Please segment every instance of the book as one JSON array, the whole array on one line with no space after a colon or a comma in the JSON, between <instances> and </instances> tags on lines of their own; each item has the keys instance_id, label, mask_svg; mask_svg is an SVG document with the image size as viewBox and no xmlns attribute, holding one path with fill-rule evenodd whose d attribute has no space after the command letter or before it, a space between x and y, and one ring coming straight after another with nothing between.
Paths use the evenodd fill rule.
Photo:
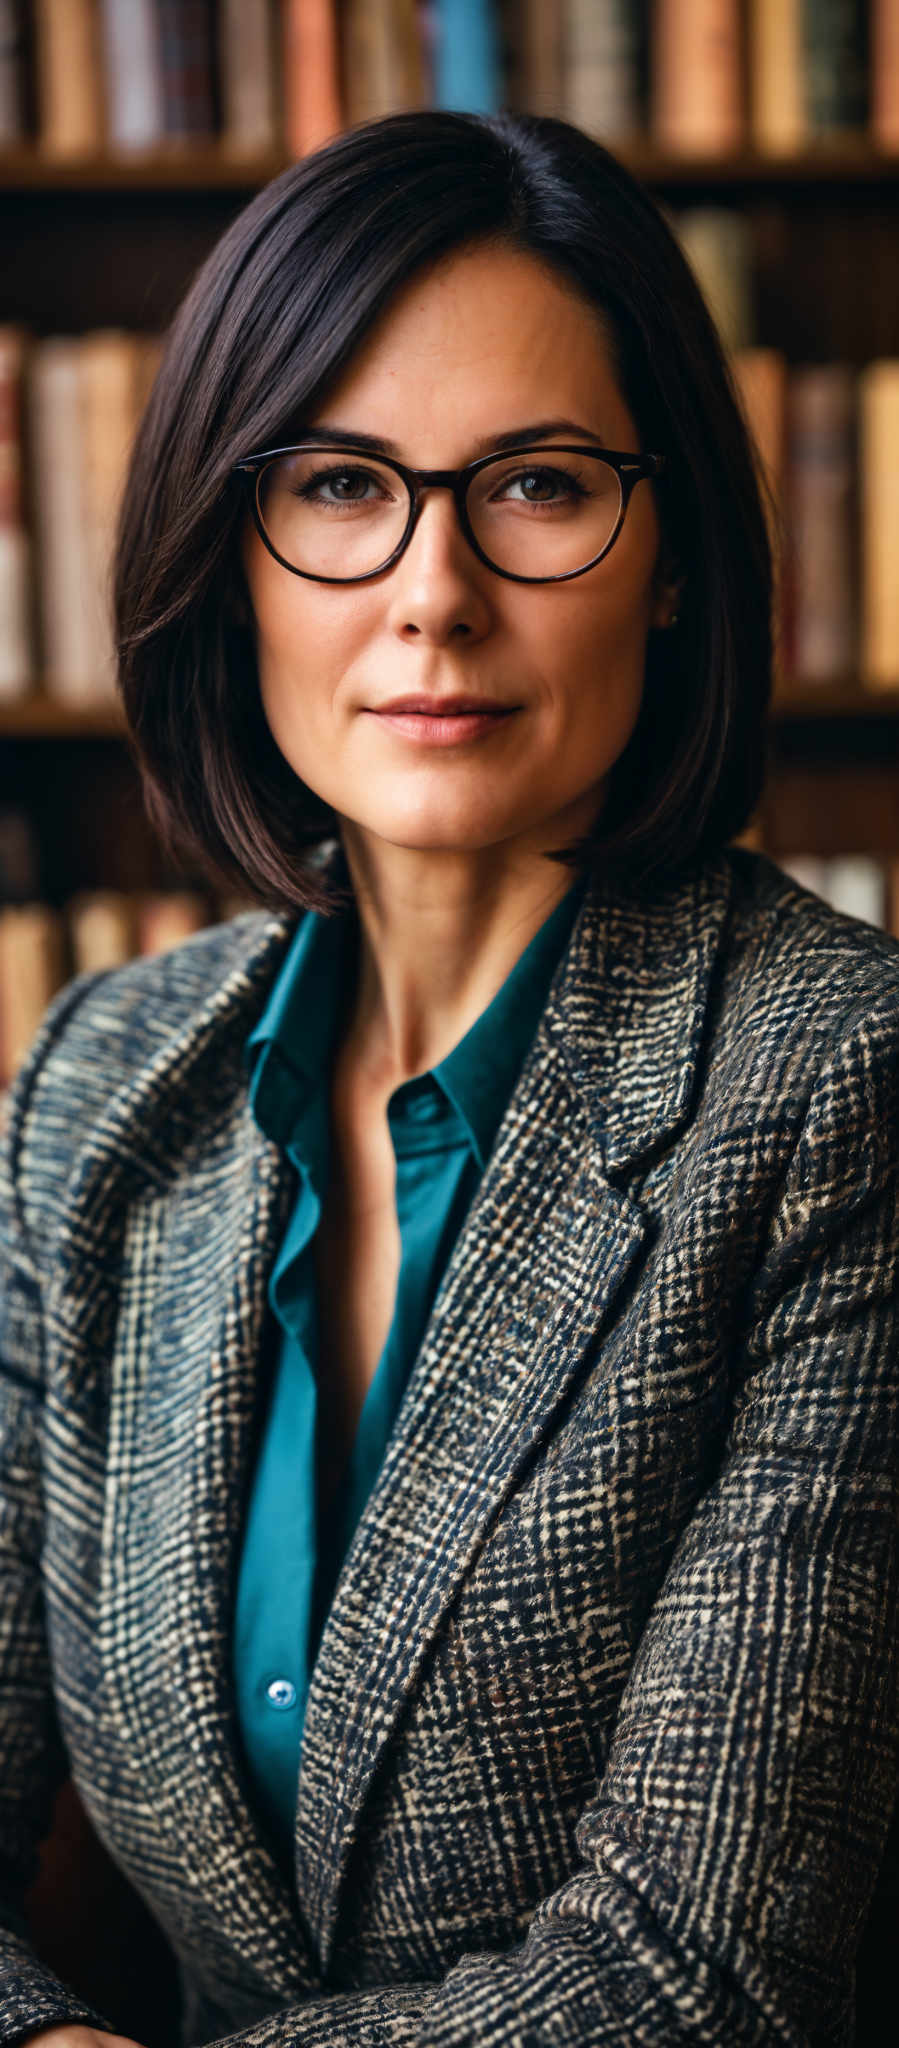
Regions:
<instances>
[{"instance_id":1,"label":"book","mask_svg":"<svg viewBox=\"0 0 899 2048\"><path fill-rule=\"evenodd\" d=\"M25 337L23 330L8 326L0 328L0 702L26 694L33 680L35 665L32 626L32 595L30 546L24 520L22 476L22 408Z\"/></svg>"},{"instance_id":2,"label":"book","mask_svg":"<svg viewBox=\"0 0 899 2048\"><path fill-rule=\"evenodd\" d=\"M40 858L34 821L27 810L17 803L0 805L0 903L6 905L26 902L37 897L40 889Z\"/></svg>"},{"instance_id":3,"label":"book","mask_svg":"<svg viewBox=\"0 0 899 2048\"><path fill-rule=\"evenodd\" d=\"M871 138L876 147L886 150L899 150L899 8L894 0L870 0L871 78L870 120Z\"/></svg>"},{"instance_id":4,"label":"book","mask_svg":"<svg viewBox=\"0 0 899 2048\"><path fill-rule=\"evenodd\" d=\"M847 363L795 368L788 379L788 467L789 525L792 567L792 643L789 653L792 674L805 684L844 680L857 670L858 604L856 566L856 388L854 371Z\"/></svg>"},{"instance_id":5,"label":"book","mask_svg":"<svg viewBox=\"0 0 899 2048\"><path fill-rule=\"evenodd\" d=\"M337 26L335 0L285 0L283 15L283 62L285 139L289 153L296 159L314 150L340 131L342 124Z\"/></svg>"},{"instance_id":6,"label":"book","mask_svg":"<svg viewBox=\"0 0 899 2048\"><path fill-rule=\"evenodd\" d=\"M137 950L144 955L154 955L168 950L213 921L209 903L201 892L185 889L144 892L135 897L133 907Z\"/></svg>"},{"instance_id":7,"label":"book","mask_svg":"<svg viewBox=\"0 0 899 2048\"><path fill-rule=\"evenodd\" d=\"M771 154L796 152L804 146L809 130L806 112L802 11L802 0L749 0L748 73L749 120L752 143L760 150Z\"/></svg>"},{"instance_id":8,"label":"book","mask_svg":"<svg viewBox=\"0 0 899 2048\"><path fill-rule=\"evenodd\" d=\"M110 889L78 892L65 906L74 974L109 969L125 963L136 952L133 899L127 892Z\"/></svg>"},{"instance_id":9,"label":"book","mask_svg":"<svg viewBox=\"0 0 899 2048\"><path fill-rule=\"evenodd\" d=\"M116 701L116 671L111 612L111 567L120 497L136 423L138 344L133 336L121 330L98 330L81 337L78 353L82 501L88 575L91 646L89 676L91 702Z\"/></svg>"},{"instance_id":10,"label":"book","mask_svg":"<svg viewBox=\"0 0 899 2048\"><path fill-rule=\"evenodd\" d=\"M342 67L341 92L347 123L353 124L396 111L421 106L426 102L424 53L418 27L416 0L344 0L342 15Z\"/></svg>"},{"instance_id":11,"label":"book","mask_svg":"<svg viewBox=\"0 0 899 2048\"><path fill-rule=\"evenodd\" d=\"M786 518L785 493L788 371L785 355L779 350L757 346L734 350L731 363L742 409L753 444L773 559L774 583L772 614L774 645L775 694L783 690L788 666L787 655L790 628L787 608L786 561Z\"/></svg>"},{"instance_id":12,"label":"book","mask_svg":"<svg viewBox=\"0 0 899 2048\"><path fill-rule=\"evenodd\" d=\"M497 28L490 0L434 0L433 98L436 106L489 114L500 106L502 94Z\"/></svg>"},{"instance_id":13,"label":"book","mask_svg":"<svg viewBox=\"0 0 899 2048\"><path fill-rule=\"evenodd\" d=\"M662 148L675 152L725 156L739 149L745 138L745 88L740 6L739 0L658 0L654 10L650 118L653 140Z\"/></svg>"},{"instance_id":14,"label":"book","mask_svg":"<svg viewBox=\"0 0 899 2048\"><path fill-rule=\"evenodd\" d=\"M130 151L157 148L166 135L159 25L153 0L100 0L101 44L109 145L115 150Z\"/></svg>"},{"instance_id":15,"label":"book","mask_svg":"<svg viewBox=\"0 0 899 2048\"><path fill-rule=\"evenodd\" d=\"M34 17L39 143L46 155L62 159L98 150L103 140L104 126L100 90L98 24L93 0L34 0Z\"/></svg>"},{"instance_id":16,"label":"book","mask_svg":"<svg viewBox=\"0 0 899 2048\"><path fill-rule=\"evenodd\" d=\"M634 139L645 122L641 95L641 39L642 11L636 0L567 0L565 11L564 96L566 117L609 146Z\"/></svg>"},{"instance_id":17,"label":"book","mask_svg":"<svg viewBox=\"0 0 899 2048\"><path fill-rule=\"evenodd\" d=\"M829 858L825 865L825 895L831 905L842 912L881 928L885 925L887 909L887 877L883 865L871 856L863 854L847 854Z\"/></svg>"},{"instance_id":18,"label":"book","mask_svg":"<svg viewBox=\"0 0 899 2048\"><path fill-rule=\"evenodd\" d=\"M887 690L899 689L899 461L899 358L872 361L859 375L859 399L860 531L862 574L861 633L861 670L866 687Z\"/></svg>"},{"instance_id":19,"label":"book","mask_svg":"<svg viewBox=\"0 0 899 2048\"><path fill-rule=\"evenodd\" d=\"M517 96L510 104L540 114L558 117L566 113L565 80L566 58L566 10L564 4L547 5L545 0L521 0L520 8L515 9L507 31L509 42L513 45L520 70L517 80Z\"/></svg>"},{"instance_id":20,"label":"book","mask_svg":"<svg viewBox=\"0 0 899 2048\"><path fill-rule=\"evenodd\" d=\"M218 35L218 57L221 98L221 140L227 154L246 155L274 151L281 137L281 115L275 83L275 23L270 0L220 0L217 17Z\"/></svg>"},{"instance_id":21,"label":"book","mask_svg":"<svg viewBox=\"0 0 899 2048\"><path fill-rule=\"evenodd\" d=\"M0 0L0 147L14 145L24 140L27 130L25 80L25 56L21 14L16 0Z\"/></svg>"},{"instance_id":22,"label":"book","mask_svg":"<svg viewBox=\"0 0 899 2048\"><path fill-rule=\"evenodd\" d=\"M727 207L700 206L681 210L672 216L671 224L696 276L725 348L731 351L751 346L756 341L751 250L751 223L745 215Z\"/></svg>"},{"instance_id":23,"label":"book","mask_svg":"<svg viewBox=\"0 0 899 2048\"><path fill-rule=\"evenodd\" d=\"M6 1087L12 1081L35 1036L48 1003L65 982L67 968L63 925L60 913L41 903L7 906L0 911L0 1085Z\"/></svg>"},{"instance_id":24,"label":"book","mask_svg":"<svg viewBox=\"0 0 899 2048\"><path fill-rule=\"evenodd\" d=\"M155 0L163 134L170 143L212 139L216 129L212 62L214 18L211 0Z\"/></svg>"},{"instance_id":25,"label":"book","mask_svg":"<svg viewBox=\"0 0 899 2048\"><path fill-rule=\"evenodd\" d=\"M51 337L33 344L26 369L27 413L29 428L33 541L37 564L42 680L49 693L69 703L94 702L92 670L94 645L90 550L83 512L80 346L78 339Z\"/></svg>"},{"instance_id":26,"label":"book","mask_svg":"<svg viewBox=\"0 0 899 2048\"><path fill-rule=\"evenodd\" d=\"M801 0L801 25L806 117L811 138L828 137L848 131L865 134L869 110L868 49L868 0Z\"/></svg>"}]
</instances>

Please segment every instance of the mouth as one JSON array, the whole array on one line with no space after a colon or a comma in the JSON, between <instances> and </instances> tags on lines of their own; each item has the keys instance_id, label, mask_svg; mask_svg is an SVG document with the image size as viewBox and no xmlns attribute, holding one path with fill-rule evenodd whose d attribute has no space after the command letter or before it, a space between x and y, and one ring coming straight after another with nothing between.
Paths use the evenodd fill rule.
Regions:
<instances>
[{"instance_id":1,"label":"mouth","mask_svg":"<svg viewBox=\"0 0 899 2048\"><path fill-rule=\"evenodd\" d=\"M423 698L408 697L395 700L374 709L372 713L382 725L406 739L429 745L446 746L485 737L495 732L518 711L521 707L473 697Z\"/></svg>"}]
</instances>

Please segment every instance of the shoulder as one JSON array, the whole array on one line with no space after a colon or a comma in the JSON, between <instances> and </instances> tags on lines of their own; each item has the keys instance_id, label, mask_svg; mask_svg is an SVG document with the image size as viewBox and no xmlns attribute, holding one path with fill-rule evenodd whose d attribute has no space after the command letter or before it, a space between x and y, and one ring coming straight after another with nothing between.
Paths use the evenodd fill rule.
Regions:
<instances>
[{"instance_id":1,"label":"shoulder","mask_svg":"<svg viewBox=\"0 0 899 2048\"><path fill-rule=\"evenodd\" d=\"M899 940L878 927L839 911L788 875L769 856L733 846L724 854L732 894L723 936L720 965L723 1005L748 1018L763 1009L773 1033L807 1026L819 1034L839 1033L876 1004L888 1014L899 1010Z\"/></svg>"},{"instance_id":2,"label":"shoulder","mask_svg":"<svg viewBox=\"0 0 899 2048\"><path fill-rule=\"evenodd\" d=\"M296 914L249 911L198 932L163 954L135 958L119 968L75 976L52 1000L5 1100L4 1125L14 1164L36 1112L36 1127L59 1147L104 1117L112 1100L121 1094L140 1096L159 1072L189 1061L197 1044L236 1048L250 1029L296 926Z\"/></svg>"}]
</instances>

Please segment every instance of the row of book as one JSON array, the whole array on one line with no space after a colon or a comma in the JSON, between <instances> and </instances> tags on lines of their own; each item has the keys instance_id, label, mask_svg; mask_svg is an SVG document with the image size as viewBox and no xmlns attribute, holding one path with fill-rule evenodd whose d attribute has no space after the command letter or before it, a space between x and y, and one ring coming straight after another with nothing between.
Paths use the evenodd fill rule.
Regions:
<instances>
[{"instance_id":1,"label":"row of book","mask_svg":"<svg viewBox=\"0 0 899 2048\"><path fill-rule=\"evenodd\" d=\"M33 341L16 328L0 328L0 701L40 695L77 707L113 705L116 695L109 590L113 530L131 441L158 358L159 341L112 330ZM790 366L778 350L749 346L730 351L738 389L770 490L767 500L778 571L776 620L778 674L803 685L859 683L861 689L888 691L899 687L899 358L876 360L860 372L846 363Z\"/></svg>"},{"instance_id":2,"label":"row of book","mask_svg":"<svg viewBox=\"0 0 899 2048\"><path fill-rule=\"evenodd\" d=\"M894 0L0 0L0 145L32 140L53 160L219 142L226 153L302 155L347 124L405 108L435 104L487 112L504 104L562 115L614 146L644 139L666 150L725 156L747 145L768 153L797 152L823 138L859 135L878 148L899 149L899 18Z\"/></svg>"},{"instance_id":3,"label":"row of book","mask_svg":"<svg viewBox=\"0 0 899 2048\"><path fill-rule=\"evenodd\" d=\"M113 890L82 891L58 909L41 902L12 903L0 909L0 1088L8 1087L32 1041L48 1002L75 973L115 968L140 955L156 954L180 943L192 933L252 906L243 899L231 896L215 904L199 892L183 889L160 893L129 893ZM840 910L899 935L899 857L885 864L865 855L846 855L828 860L799 857L779 860L785 871Z\"/></svg>"}]
</instances>

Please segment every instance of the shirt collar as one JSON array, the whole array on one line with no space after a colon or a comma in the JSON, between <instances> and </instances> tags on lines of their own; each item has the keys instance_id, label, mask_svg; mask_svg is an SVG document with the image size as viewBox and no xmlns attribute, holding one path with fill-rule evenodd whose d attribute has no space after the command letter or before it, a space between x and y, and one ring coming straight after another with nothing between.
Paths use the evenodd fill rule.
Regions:
<instances>
[{"instance_id":1,"label":"shirt collar","mask_svg":"<svg viewBox=\"0 0 899 2048\"><path fill-rule=\"evenodd\" d=\"M243 1054L253 1115L267 1135L285 1147L290 1142L329 1069L357 927L355 908L331 915L309 912L300 921L260 1019L246 1041ZM586 879L579 876L541 926L488 1006L450 1053L429 1072L467 1126L481 1171L485 1165L514 1084L537 1025L551 982L585 893Z\"/></svg>"}]
</instances>

